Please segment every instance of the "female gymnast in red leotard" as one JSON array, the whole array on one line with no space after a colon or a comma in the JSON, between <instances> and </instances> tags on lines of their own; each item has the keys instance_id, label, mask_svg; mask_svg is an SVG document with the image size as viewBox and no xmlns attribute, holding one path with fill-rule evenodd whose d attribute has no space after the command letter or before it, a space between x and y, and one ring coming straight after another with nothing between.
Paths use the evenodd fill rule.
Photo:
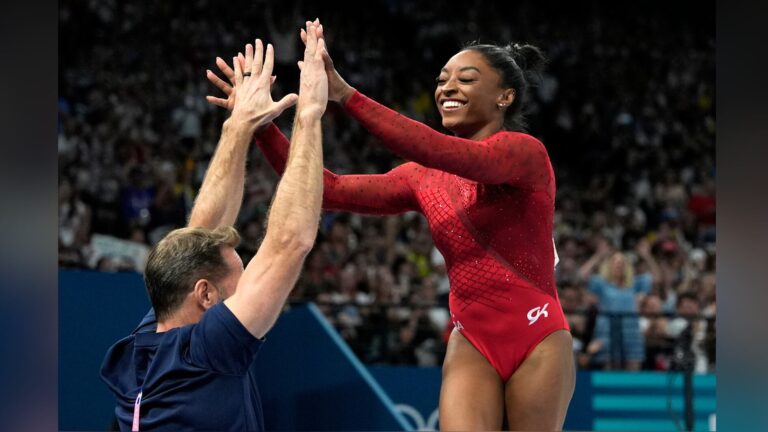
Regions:
<instances>
[{"instance_id":1,"label":"female gymnast in red leotard","mask_svg":"<svg viewBox=\"0 0 768 432\"><path fill-rule=\"evenodd\" d=\"M531 71L539 70L544 58L536 46L515 44L507 46L469 45L448 60L437 78L435 100L444 125L454 136L446 135L384 107L349 86L336 71L329 56L325 53L326 70L329 78L329 99L338 102L387 148L409 161L382 175L338 175L325 170L324 209L384 215L416 210L426 215L436 247L444 254L450 281L450 311L455 327L450 337L444 362L439 408L441 430L500 430L505 419L510 430L561 430L575 384L571 336L558 298L553 272L554 250L552 239L555 189L554 175L546 149L539 140L523 132L522 110ZM256 140L271 165L281 174L285 166L290 142L273 123L256 134ZM231 87L208 70L208 78L228 95L228 99L208 97L209 102L228 108L233 97ZM228 78L232 71L221 58L216 62Z\"/></svg>"}]
</instances>

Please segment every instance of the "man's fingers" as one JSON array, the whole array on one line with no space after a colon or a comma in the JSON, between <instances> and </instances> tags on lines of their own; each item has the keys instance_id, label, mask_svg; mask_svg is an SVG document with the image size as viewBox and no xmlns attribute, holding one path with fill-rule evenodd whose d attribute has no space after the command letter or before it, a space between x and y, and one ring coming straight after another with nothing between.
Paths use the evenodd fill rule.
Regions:
<instances>
[{"instance_id":1,"label":"man's fingers","mask_svg":"<svg viewBox=\"0 0 768 432\"><path fill-rule=\"evenodd\" d=\"M246 44L245 49L245 55L243 69L244 72L248 72L252 71L254 60L254 52L253 45L249 44Z\"/></svg>"},{"instance_id":2,"label":"man's fingers","mask_svg":"<svg viewBox=\"0 0 768 432\"><path fill-rule=\"evenodd\" d=\"M305 24L305 28L303 32L304 36L305 50L309 48L307 45L309 42L309 36L311 25L312 25L310 21L306 21Z\"/></svg>"},{"instance_id":3,"label":"man's fingers","mask_svg":"<svg viewBox=\"0 0 768 432\"><path fill-rule=\"evenodd\" d=\"M245 63L245 58L243 54L239 52L237 57L239 62L240 62L240 67L241 73L246 71L245 67L244 69Z\"/></svg>"},{"instance_id":4,"label":"man's fingers","mask_svg":"<svg viewBox=\"0 0 768 432\"><path fill-rule=\"evenodd\" d=\"M305 53L314 54L316 47L316 35L314 29L314 25L308 21L307 24L307 40L306 44Z\"/></svg>"},{"instance_id":5,"label":"man's fingers","mask_svg":"<svg viewBox=\"0 0 768 432\"><path fill-rule=\"evenodd\" d=\"M261 76L265 78L271 76L273 70L274 62L274 49L272 44L267 44L266 53L263 66L261 72Z\"/></svg>"},{"instance_id":6,"label":"man's fingers","mask_svg":"<svg viewBox=\"0 0 768 432\"><path fill-rule=\"evenodd\" d=\"M301 60L300 59L297 63L300 70L304 70L303 69L304 62Z\"/></svg>"},{"instance_id":7,"label":"man's fingers","mask_svg":"<svg viewBox=\"0 0 768 432\"><path fill-rule=\"evenodd\" d=\"M221 90L227 95L230 95L232 91L232 87L208 69L206 74L209 81Z\"/></svg>"},{"instance_id":8,"label":"man's fingers","mask_svg":"<svg viewBox=\"0 0 768 432\"><path fill-rule=\"evenodd\" d=\"M233 86L235 84L234 77L234 71L222 58L218 57L216 59L216 63L219 68L224 74Z\"/></svg>"},{"instance_id":9,"label":"man's fingers","mask_svg":"<svg viewBox=\"0 0 768 432\"><path fill-rule=\"evenodd\" d=\"M227 101L227 100L221 98L210 96L206 96L206 100L210 103L218 106L224 108L228 108Z\"/></svg>"},{"instance_id":10,"label":"man's fingers","mask_svg":"<svg viewBox=\"0 0 768 432\"><path fill-rule=\"evenodd\" d=\"M256 50L253 64L252 69L249 69L254 77L258 77L262 70L263 66L264 49L262 41L260 39L256 39L255 43L256 45Z\"/></svg>"},{"instance_id":11,"label":"man's fingers","mask_svg":"<svg viewBox=\"0 0 768 432\"><path fill-rule=\"evenodd\" d=\"M300 28L300 37L303 43L306 45L307 41L307 34L306 30L302 28L301 30ZM320 24L317 28L317 37L319 38L324 36L323 33L323 28Z\"/></svg>"},{"instance_id":12,"label":"man's fingers","mask_svg":"<svg viewBox=\"0 0 768 432\"><path fill-rule=\"evenodd\" d=\"M235 86L238 87L242 84L243 80L241 65L240 61L238 57L233 57L234 73L235 77Z\"/></svg>"},{"instance_id":13,"label":"man's fingers","mask_svg":"<svg viewBox=\"0 0 768 432\"><path fill-rule=\"evenodd\" d=\"M275 75L271 76L270 86L271 85L273 85L276 81L277 77Z\"/></svg>"}]
</instances>

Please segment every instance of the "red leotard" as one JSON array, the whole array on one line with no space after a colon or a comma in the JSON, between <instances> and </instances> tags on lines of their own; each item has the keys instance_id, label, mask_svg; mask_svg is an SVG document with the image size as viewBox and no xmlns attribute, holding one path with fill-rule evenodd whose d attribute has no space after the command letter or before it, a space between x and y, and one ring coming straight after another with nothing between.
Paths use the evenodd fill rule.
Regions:
<instances>
[{"instance_id":1,"label":"red leotard","mask_svg":"<svg viewBox=\"0 0 768 432\"><path fill-rule=\"evenodd\" d=\"M410 161L382 175L337 175L325 169L323 207L327 209L372 214L395 214L412 210L421 211L428 221L435 244L444 256L451 285L450 308L455 326L489 361L505 382L510 377L533 348L548 335L557 330L569 328L560 305L554 280L554 251L552 239L555 187L554 174L545 148L541 142L527 134L501 130L480 142L446 135L399 114L356 92L346 103L346 110L393 152ZM273 123L257 136L257 142L270 163L279 173L283 172L290 143Z\"/></svg>"}]
</instances>

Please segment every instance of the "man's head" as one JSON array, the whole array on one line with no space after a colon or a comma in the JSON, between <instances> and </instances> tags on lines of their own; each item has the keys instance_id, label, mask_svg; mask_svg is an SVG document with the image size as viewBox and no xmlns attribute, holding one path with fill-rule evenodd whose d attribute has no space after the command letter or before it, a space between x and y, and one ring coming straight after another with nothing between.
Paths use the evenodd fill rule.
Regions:
<instances>
[{"instance_id":1,"label":"man's head","mask_svg":"<svg viewBox=\"0 0 768 432\"><path fill-rule=\"evenodd\" d=\"M146 265L144 279L158 322L163 322L170 318L184 305L191 304L201 313L233 294L243 270L243 264L235 250L241 238L233 227L219 227L213 230L202 228L183 228L172 231L151 250Z\"/></svg>"}]
</instances>

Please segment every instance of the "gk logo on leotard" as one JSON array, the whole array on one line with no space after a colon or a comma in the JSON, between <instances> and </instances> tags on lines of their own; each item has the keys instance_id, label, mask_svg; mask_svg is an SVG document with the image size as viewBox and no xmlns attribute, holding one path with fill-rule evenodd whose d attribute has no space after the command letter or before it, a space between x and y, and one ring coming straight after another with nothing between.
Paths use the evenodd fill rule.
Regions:
<instances>
[{"instance_id":1,"label":"gk logo on leotard","mask_svg":"<svg viewBox=\"0 0 768 432\"><path fill-rule=\"evenodd\" d=\"M532 309L528 312L527 317L529 321L529 326L533 324L538 320L540 316L548 317L547 306L548 308L548 302L542 307L536 307Z\"/></svg>"}]
</instances>

